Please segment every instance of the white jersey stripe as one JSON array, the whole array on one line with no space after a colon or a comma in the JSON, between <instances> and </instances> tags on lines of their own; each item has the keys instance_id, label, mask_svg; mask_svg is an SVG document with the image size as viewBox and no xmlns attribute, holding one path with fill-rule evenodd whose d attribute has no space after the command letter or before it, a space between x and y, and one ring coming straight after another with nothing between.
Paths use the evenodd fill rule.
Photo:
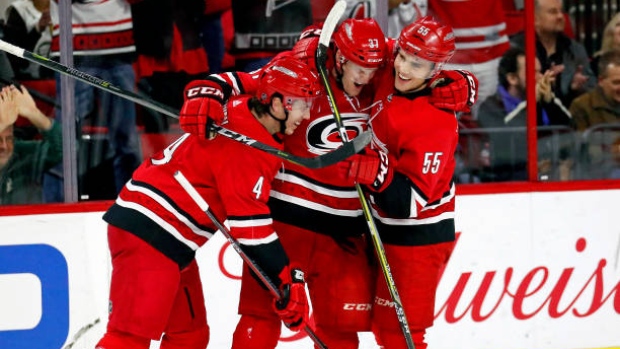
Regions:
<instances>
[{"instance_id":1,"label":"white jersey stripe","mask_svg":"<svg viewBox=\"0 0 620 349\"><path fill-rule=\"evenodd\" d=\"M229 219L228 222L231 228L232 227L237 228L250 227L267 226L272 224L273 222L271 218L266 218L262 219L240 220Z\"/></svg>"},{"instance_id":2,"label":"white jersey stripe","mask_svg":"<svg viewBox=\"0 0 620 349\"><path fill-rule=\"evenodd\" d=\"M173 226L161 218L156 214L145 207L136 203L132 202L124 201L119 197L115 202L120 206L137 211L141 213L153 221L176 238L178 240L186 245L193 250L195 251L200 247L192 241L187 239Z\"/></svg>"},{"instance_id":3,"label":"white jersey stripe","mask_svg":"<svg viewBox=\"0 0 620 349\"><path fill-rule=\"evenodd\" d=\"M455 219L455 215L454 211L441 213L437 216L420 219L410 218L400 219L380 217L374 207L372 210L373 216L383 223L387 225L402 226L413 226L433 224L448 219Z\"/></svg>"},{"instance_id":4,"label":"white jersey stripe","mask_svg":"<svg viewBox=\"0 0 620 349\"><path fill-rule=\"evenodd\" d=\"M286 194L272 190L270 196L293 204L329 214L333 215L349 217L359 217L362 213L362 209L351 210L347 210L337 209L333 208L310 201Z\"/></svg>"},{"instance_id":5,"label":"white jersey stripe","mask_svg":"<svg viewBox=\"0 0 620 349\"><path fill-rule=\"evenodd\" d=\"M506 29L506 23L495 24L497 25L478 27L474 27L463 29L453 29L454 35L457 37L481 36L489 36L500 32Z\"/></svg>"},{"instance_id":6,"label":"white jersey stripe","mask_svg":"<svg viewBox=\"0 0 620 349\"><path fill-rule=\"evenodd\" d=\"M243 245L250 246L255 246L259 245L268 244L274 241L278 240L278 236L274 231L273 233L266 237L261 239L247 239L243 238L237 239L238 242Z\"/></svg>"},{"instance_id":7,"label":"white jersey stripe","mask_svg":"<svg viewBox=\"0 0 620 349\"><path fill-rule=\"evenodd\" d=\"M490 40L473 42L459 43L457 42L455 46L457 50L461 49L471 49L478 48L491 47L508 42L509 40L507 36L502 36L495 40Z\"/></svg>"},{"instance_id":8,"label":"white jersey stripe","mask_svg":"<svg viewBox=\"0 0 620 349\"><path fill-rule=\"evenodd\" d=\"M156 193L144 187L134 185L131 181L127 181L126 188L131 191L141 193L149 197L154 200L169 212L173 214L178 220L192 230L195 234L200 235L209 239L213 236L213 234L198 227L188 220L185 216L181 214L173 207L162 197Z\"/></svg>"},{"instance_id":9,"label":"white jersey stripe","mask_svg":"<svg viewBox=\"0 0 620 349\"><path fill-rule=\"evenodd\" d=\"M420 211L423 211L433 209L435 209L442 205L450 202L455 195L455 184L453 183L451 187L449 195L445 196L441 198L438 204L425 207Z\"/></svg>"},{"instance_id":10,"label":"white jersey stripe","mask_svg":"<svg viewBox=\"0 0 620 349\"><path fill-rule=\"evenodd\" d=\"M317 193L323 195L336 198L348 198L346 199L358 198L358 195L356 191L352 189L350 190L339 190L329 189L319 185L317 185L301 178L287 173L278 172L275 178L282 181L302 186L305 188Z\"/></svg>"}]
</instances>

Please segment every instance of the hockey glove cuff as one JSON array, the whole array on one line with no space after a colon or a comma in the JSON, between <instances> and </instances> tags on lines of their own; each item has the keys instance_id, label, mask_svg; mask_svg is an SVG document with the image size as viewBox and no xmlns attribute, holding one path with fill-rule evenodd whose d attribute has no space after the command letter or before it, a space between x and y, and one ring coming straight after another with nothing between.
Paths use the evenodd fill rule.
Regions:
<instances>
[{"instance_id":1,"label":"hockey glove cuff","mask_svg":"<svg viewBox=\"0 0 620 349\"><path fill-rule=\"evenodd\" d=\"M440 109L445 109L456 112L469 112L472 105L476 102L478 95L478 81L476 77L468 71L462 70L443 70L435 76L431 82L432 92L429 101L432 105Z\"/></svg>"},{"instance_id":2,"label":"hockey glove cuff","mask_svg":"<svg viewBox=\"0 0 620 349\"><path fill-rule=\"evenodd\" d=\"M296 332L302 329L307 323L309 315L309 309L305 287L304 274L302 270L298 268L293 268L287 265L279 275L281 282L280 290L282 297L274 300L274 309L285 325L292 331Z\"/></svg>"},{"instance_id":3,"label":"hockey glove cuff","mask_svg":"<svg viewBox=\"0 0 620 349\"><path fill-rule=\"evenodd\" d=\"M375 150L366 150L365 154L356 154L338 163L340 173L344 178L349 179L357 183L368 186L372 191L379 192L389 183L391 176L391 171L387 154L381 151Z\"/></svg>"},{"instance_id":4,"label":"hockey glove cuff","mask_svg":"<svg viewBox=\"0 0 620 349\"><path fill-rule=\"evenodd\" d=\"M212 138L216 135L209 134L209 128L212 123L221 124L225 118L223 105L225 102L225 95L221 88L217 83L207 80L194 80L187 85L184 92L184 103L179 116L180 125L183 131L203 138Z\"/></svg>"}]
</instances>

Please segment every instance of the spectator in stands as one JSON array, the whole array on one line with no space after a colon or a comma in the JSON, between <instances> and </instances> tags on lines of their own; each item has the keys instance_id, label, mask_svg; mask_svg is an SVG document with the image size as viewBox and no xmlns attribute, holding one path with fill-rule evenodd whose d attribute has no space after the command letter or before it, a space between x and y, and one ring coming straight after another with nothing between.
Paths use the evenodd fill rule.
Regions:
<instances>
[{"instance_id":1,"label":"spectator in stands","mask_svg":"<svg viewBox=\"0 0 620 349\"><path fill-rule=\"evenodd\" d=\"M502 55L510 46L506 30L506 24L503 7L501 1L493 0L450 1L445 0L428 0L428 12L439 21L451 26L454 30L456 41L456 51L449 63L443 67L447 70L467 70L474 74L479 82L479 102L472 107L472 115L474 119L478 118L477 113L480 103L496 92L498 83L497 74L500 59Z\"/></svg>"},{"instance_id":2,"label":"spectator in stands","mask_svg":"<svg viewBox=\"0 0 620 349\"><path fill-rule=\"evenodd\" d=\"M483 101L479 110L479 123L482 128L489 128L488 141L491 149L485 149L490 152L489 165L482 176L482 181L494 181L527 180L527 147L526 128L527 124L525 91L526 87L525 64L525 52L518 48L510 48L503 56L500 62L498 73L499 86L496 94ZM536 59L536 86L537 126L566 125L571 125L571 115L558 98L555 98L552 86L556 76L554 70L547 70L541 74L541 63ZM550 162L556 157L561 157L557 154L550 154L545 151L545 143L540 138L546 134L540 131L538 133L539 141L539 173L549 179L549 171L554 168ZM565 167L571 164L563 154L560 164ZM564 168L558 167L558 171L565 172ZM508 130L500 130L503 128L517 128ZM558 173L556 178L560 177Z\"/></svg>"},{"instance_id":3,"label":"spectator in stands","mask_svg":"<svg viewBox=\"0 0 620 349\"><path fill-rule=\"evenodd\" d=\"M456 40L456 51L450 62L443 67L447 70L466 70L474 74L479 81L478 94L478 102L495 93L497 86L497 72L499 61L502 55L510 46L507 34L503 7L501 1L495 0L477 0L461 1L439 0L388 0L388 37L398 37L402 28L417 19L428 14L438 21L453 28ZM347 0L347 15L353 18L372 17L376 16L376 6L373 1ZM473 105L471 118L477 118L478 103Z\"/></svg>"},{"instance_id":4,"label":"spectator in stands","mask_svg":"<svg viewBox=\"0 0 620 349\"><path fill-rule=\"evenodd\" d=\"M613 49L620 50L620 12L617 12L607 23L604 29L603 34L601 46L600 50L594 53L591 62L591 67L596 76L599 76L598 63L602 54Z\"/></svg>"},{"instance_id":5,"label":"spectator in stands","mask_svg":"<svg viewBox=\"0 0 620 349\"><path fill-rule=\"evenodd\" d=\"M575 122L575 126L578 131L584 131L594 125L599 124L620 122L620 50L612 50L604 53L600 56L599 67L598 86L586 93L576 98L570 106L570 111Z\"/></svg>"},{"instance_id":6,"label":"spectator in stands","mask_svg":"<svg viewBox=\"0 0 620 349\"><path fill-rule=\"evenodd\" d=\"M237 71L250 72L262 67L278 53L292 49L303 29L312 24L312 10L310 0L301 0L292 2L278 3L273 0L232 0L232 9L235 32L235 38L232 52L235 57Z\"/></svg>"},{"instance_id":7,"label":"spectator in stands","mask_svg":"<svg viewBox=\"0 0 620 349\"><path fill-rule=\"evenodd\" d=\"M611 143L618 134L620 122L620 50L611 50L604 53L600 56L598 68L599 72L598 81L598 86L592 90L576 98L570 106L570 110L574 118L577 131L583 132L583 144L581 162L584 178L607 178L610 174L609 167L612 162L610 148L614 149Z\"/></svg>"},{"instance_id":8,"label":"spectator in stands","mask_svg":"<svg viewBox=\"0 0 620 349\"><path fill-rule=\"evenodd\" d=\"M56 2L48 0L15 0L8 5L4 13L6 20L4 31L4 40L17 46L43 57L49 58L51 39L51 7L56 8ZM15 74L14 79L4 80L4 83L9 84L16 82L20 85L25 85L37 103L37 107L46 115L52 115L55 104L56 86L53 71L38 64L12 55L8 56ZM24 118L19 118L14 126L20 131L24 131L32 137L39 135L38 130Z\"/></svg>"},{"instance_id":9,"label":"spectator in stands","mask_svg":"<svg viewBox=\"0 0 620 349\"><path fill-rule=\"evenodd\" d=\"M554 90L564 105L569 106L573 99L596 86L596 78L590 67L590 59L583 45L570 38L564 32L565 24L565 17L563 13L562 0L535 0L536 54L542 65L542 72L551 69L555 71L556 75ZM525 35L522 31L511 38L512 46L524 48L525 44Z\"/></svg>"},{"instance_id":10,"label":"spectator in stands","mask_svg":"<svg viewBox=\"0 0 620 349\"><path fill-rule=\"evenodd\" d=\"M209 72L209 63L200 38L200 27L199 22L205 7L205 0L186 0L182 1L166 0L133 0L131 7L135 45L138 56L135 66L138 82L139 91L164 104L179 110L183 104L183 89L191 81L197 79ZM146 133L158 133L168 131L170 127L170 118L147 108L139 107L141 119ZM168 142L164 141L161 145L166 146Z\"/></svg>"},{"instance_id":11,"label":"spectator in stands","mask_svg":"<svg viewBox=\"0 0 620 349\"><path fill-rule=\"evenodd\" d=\"M609 172L609 174L607 178L612 179L620 179L620 137L619 137L615 139L616 140L612 143L611 150L613 164L612 167Z\"/></svg>"},{"instance_id":12,"label":"spectator in stands","mask_svg":"<svg viewBox=\"0 0 620 349\"><path fill-rule=\"evenodd\" d=\"M222 63L225 53L225 44L222 23L222 16L224 12L231 9L231 0L224 0L216 1L204 0L205 7L203 15L200 20L201 32L201 37L202 43L208 57L209 69L209 73L222 73Z\"/></svg>"},{"instance_id":13,"label":"spectator in stands","mask_svg":"<svg viewBox=\"0 0 620 349\"><path fill-rule=\"evenodd\" d=\"M49 53L51 38L51 23L50 6L56 6L55 2L50 2L50 0L16 0L7 7L5 15L6 21L4 31L4 40L27 50L35 53L43 57L49 57ZM43 68L38 64L11 55L9 58L14 71L18 80L34 80L44 78L52 79L53 75L51 70Z\"/></svg>"},{"instance_id":14,"label":"spectator in stands","mask_svg":"<svg viewBox=\"0 0 620 349\"><path fill-rule=\"evenodd\" d=\"M106 1L76 1L71 4L72 15L74 68L82 72L100 78L123 90L135 91L136 79L132 64L135 59L135 50L131 10L129 3L124 0L110 0ZM109 198L113 198L130 178L133 171L138 167L141 157L136 126L136 109L134 103L79 81L75 85L75 94L76 118L80 123L95 110L104 119L103 123L107 129L107 139L109 143L109 150L104 148L99 152L89 154L91 163L99 164L106 160L110 154L113 163L114 185L117 193L109 193ZM44 182L44 197L47 202L64 201L61 168L55 168L52 174L46 176ZM53 32L52 36L51 57L57 59L60 55L60 30L58 13L52 11ZM107 176L100 176L97 180L104 183L108 180ZM57 98L62 101L61 90L57 89ZM61 120L59 111L55 119ZM56 86L60 86L59 75Z\"/></svg>"},{"instance_id":15,"label":"spectator in stands","mask_svg":"<svg viewBox=\"0 0 620 349\"><path fill-rule=\"evenodd\" d=\"M45 116L36 106L34 101L24 86L20 90L13 85L3 87L0 93L0 205L13 204L30 204L42 202L42 188L41 183L43 171L60 162L62 158L62 138L60 124ZM44 139L35 141L26 141L16 140L13 133L13 125L18 115L25 117L40 130Z\"/></svg>"},{"instance_id":16,"label":"spectator in stands","mask_svg":"<svg viewBox=\"0 0 620 349\"><path fill-rule=\"evenodd\" d=\"M6 53L5 52L0 50L0 79L3 83L7 83L8 81L12 81L14 78L14 73L12 69L11 65Z\"/></svg>"}]
</instances>

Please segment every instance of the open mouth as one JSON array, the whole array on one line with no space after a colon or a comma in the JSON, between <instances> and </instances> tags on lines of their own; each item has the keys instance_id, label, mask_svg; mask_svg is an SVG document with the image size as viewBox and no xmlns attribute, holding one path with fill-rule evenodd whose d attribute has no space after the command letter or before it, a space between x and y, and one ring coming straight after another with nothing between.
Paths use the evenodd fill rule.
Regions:
<instances>
[{"instance_id":1,"label":"open mouth","mask_svg":"<svg viewBox=\"0 0 620 349\"><path fill-rule=\"evenodd\" d=\"M404 76L400 73L397 73L398 78L402 80L407 81L411 80L411 78L408 78Z\"/></svg>"}]
</instances>

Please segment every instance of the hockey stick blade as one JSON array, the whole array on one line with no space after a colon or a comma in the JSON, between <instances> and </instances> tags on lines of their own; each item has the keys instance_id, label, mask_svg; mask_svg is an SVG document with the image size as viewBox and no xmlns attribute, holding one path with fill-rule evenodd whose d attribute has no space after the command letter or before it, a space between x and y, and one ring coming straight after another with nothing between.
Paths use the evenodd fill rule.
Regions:
<instances>
[{"instance_id":1,"label":"hockey stick blade","mask_svg":"<svg viewBox=\"0 0 620 349\"><path fill-rule=\"evenodd\" d=\"M109 82L75 69L66 66L8 43L0 39L0 49L8 53L35 63L57 72L71 77L82 82L103 90L170 117L178 119L179 111L149 98L130 91L124 90L115 86ZM220 134L254 148L264 151L288 161L292 162L305 167L314 168L321 168L338 162L356 153L355 148L339 148L335 150L335 154L329 153L312 158L306 158L295 156L284 151L260 142L237 132L218 126L215 130ZM360 143L364 141L360 139Z\"/></svg>"},{"instance_id":2,"label":"hockey stick blade","mask_svg":"<svg viewBox=\"0 0 620 349\"><path fill-rule=\"evenodd\" d=\"M329 43L337 25L345 11L346 10L347 2L346 0L338 0L333 6L327 16L324 22L319 39L319 43L326 47L329 46Z\"/></svg>"},{"instance_id":3,"label":"hockey stick blade","mask_svg":"<svg viewBox=\"0 0 620 349\"><path fill-rule=\"evenodd\" d=\"M415 345L413 341L409 326L399 294L396 287L386 255L385 250L371 212L370 206L360 185L356 182L355 186L369 230L372 242L390 294L393 302L399 324L404 336L408 349L415 349ZM328 71L326 66L329 43L344 9L337 4L344 1L340 0L332 9L325 20L324 25L319 38L319 44L315 53L315 63L323 84L327 93L328 99L340 137L345 145L349 142L345 126L343 122L331 87L329 82Z\"/></svg>"},{"instance_id":4,"label":"hockey stick blade","mask_svg":"<svg viewBox=\"0 0 620 349\"><path fill-rule=\"evenodd\" d=\"M241 258L261 281L274 297L278 298L282 298L280 291L264 272L242 249L238 241L234 238L225 224L221 223L211 211L208 204L180 171L176 171L173 176L186 192L213 223L222 233L227 239L233 248L239 255ZM303 329L320 349L328 349L326 345L322 342L310 327L307 324Z\"/></svg>"}]
</instances>

